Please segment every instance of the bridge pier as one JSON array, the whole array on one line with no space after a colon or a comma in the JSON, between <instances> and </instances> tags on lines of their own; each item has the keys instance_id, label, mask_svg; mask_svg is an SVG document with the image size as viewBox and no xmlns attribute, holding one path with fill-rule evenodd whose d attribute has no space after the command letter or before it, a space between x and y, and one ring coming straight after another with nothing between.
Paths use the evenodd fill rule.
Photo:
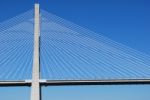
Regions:
<instances>
[{"instance_id":1,"label":"bridge pier","mask_svg":"<svg viewBox=\"0 0 150 100\"><path fill-rule=\"evenodd\" d=\"M41 99L40 94L40 80L39 82L40 78L40 70L39 55L39 44L40 34L39 36L40 30L40 13L39 15L40 11L39 4L35 4L35 8L34 21L34 44L33 59L33 63L32 76L31 91L31 100L39 100Z\"/></svg>"}]
</instances>

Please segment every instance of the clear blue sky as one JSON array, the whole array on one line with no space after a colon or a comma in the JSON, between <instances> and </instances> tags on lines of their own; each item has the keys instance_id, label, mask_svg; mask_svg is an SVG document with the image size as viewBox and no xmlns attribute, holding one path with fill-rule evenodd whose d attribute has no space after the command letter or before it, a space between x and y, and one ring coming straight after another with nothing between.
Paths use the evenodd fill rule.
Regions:
<instances>
[{"instance_id":1,"label":"clear blue sky","mask_svg":"<svg viewBox=\"0 0 150 100\"><path fill-rule=\"evenodd\" d=\"M19 14L28 10L32 8L35 2L39 2L42 8L63 18L73 22L79 25L101 34L123 44L150 55L150 44L149 46L150 40L150 0L38 0L0 0L0 22L1 22ZM56 100L84 100L124 100L148 100L150 97L147 93L150 93L150 85L145 85L143 86L94 86L86 87L88 86L79 87L81 86L75 87L53 87L43 88L43 100L51 100L49 99ZM15 89L7 88L0 88L0 100L28 100L30 93L30 87L24 88L13 88Z\"/></svg>"}]
</instances>

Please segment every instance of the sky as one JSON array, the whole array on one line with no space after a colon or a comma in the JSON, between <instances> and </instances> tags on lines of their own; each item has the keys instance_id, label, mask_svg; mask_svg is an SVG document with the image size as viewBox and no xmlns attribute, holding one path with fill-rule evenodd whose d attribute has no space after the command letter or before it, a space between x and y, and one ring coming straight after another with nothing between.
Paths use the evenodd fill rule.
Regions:
<instances>
[{"instance_id":1,"label":"sky","mask_svg":"<svg viewBox=\"0 0 150 100\"><path fill-rule=\"evenodd\" d=\"M0 0L0 23L28 10L33 8L35 2L40 3L41 9L43 9L54 14L72 22L81 26L89 29L95 32L103 35L113 40L123 44L147 54L150 55L150 44L149 46L150 40L150 1L148 0ZM79 86L73 87L75 86L69 87L43 87L42 90L43 96L43 100L50 100L48 99L57 100L96 100L148 100L150 97L147 93L150 93L150 85L134 85L132 86ZM2 89L0 86L0 100L29 100L30 91L30 87L13 88L3 87Z\"/></svg>"}]
</instances>

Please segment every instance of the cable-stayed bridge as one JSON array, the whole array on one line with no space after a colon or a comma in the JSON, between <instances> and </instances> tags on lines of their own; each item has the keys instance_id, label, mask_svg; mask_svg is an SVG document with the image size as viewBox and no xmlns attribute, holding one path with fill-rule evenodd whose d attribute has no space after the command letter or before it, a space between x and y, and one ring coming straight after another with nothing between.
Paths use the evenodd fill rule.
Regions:
<instances>
[{"instance_id":1,"label":"cable-stayed bridge","mask_svg":"<svg viewBox=\"0 0 150 100\"><path fill-rule=\"evenodd\" d=\"M40 100L40 87L43 85L47 86L48 85L89 85L122 84L150 84L150 56L130 48L107 38L99 34L97 34L87 29L81 27L72 23L57 16L40 9L38 4L36 4L34 9L30 10L11 19L4 22L0 23L0 86L31 86L31 100Z\"/></svg>"}]
</instances>

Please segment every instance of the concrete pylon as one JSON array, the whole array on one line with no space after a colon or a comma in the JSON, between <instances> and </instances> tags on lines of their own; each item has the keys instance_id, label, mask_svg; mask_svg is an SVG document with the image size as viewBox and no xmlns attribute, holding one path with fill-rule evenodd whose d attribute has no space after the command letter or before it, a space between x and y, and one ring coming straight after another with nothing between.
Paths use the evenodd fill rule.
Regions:
<instances>
[{"instance_id":1,"label":"concrete pylon","mask_svg":"<svg viewBox=\"0 0 150 100\"><path fill-rule=\"evenodd\" d=\"M40 98L40 81L39 83L40 77L40 65L39 58L40 60L39 55L39 44L40 34L39 36L40 32L40 13L39 15L40 11L39 4L35 4L35 8L34 21L34 44L33 59L33 64L32 75L32 79L31 94L31 100L40 100L41 96Z\"/></svg>"}]
</instances>

